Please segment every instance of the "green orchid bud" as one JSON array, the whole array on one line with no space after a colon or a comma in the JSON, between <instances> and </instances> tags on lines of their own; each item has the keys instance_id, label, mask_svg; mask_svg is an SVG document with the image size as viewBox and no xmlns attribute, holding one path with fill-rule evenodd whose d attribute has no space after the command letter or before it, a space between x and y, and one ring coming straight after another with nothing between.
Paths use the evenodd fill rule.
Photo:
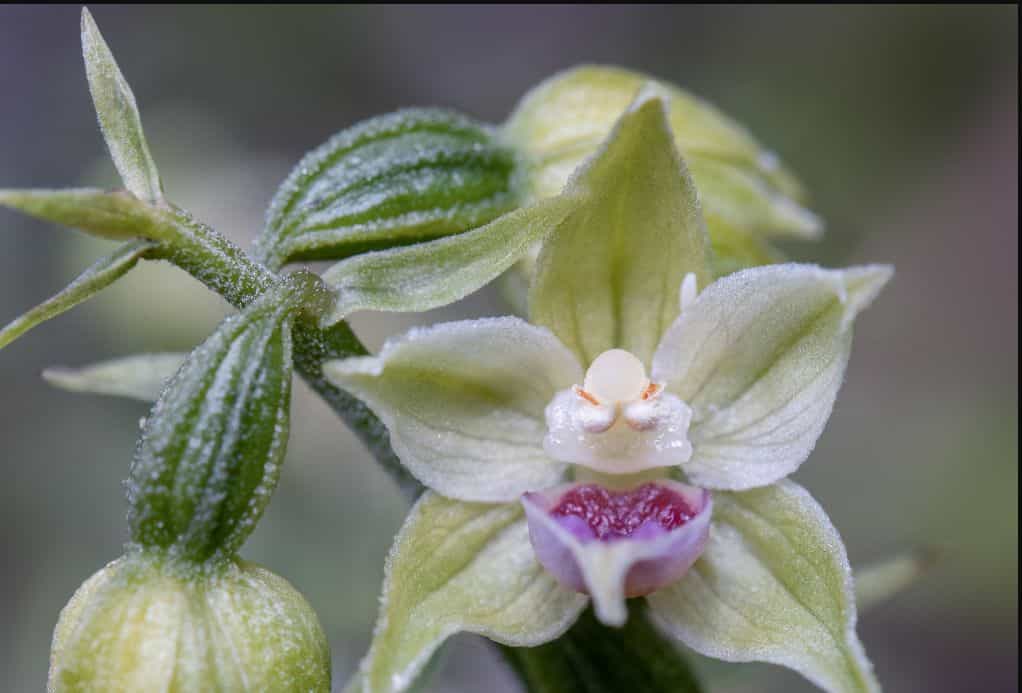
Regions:
<instances>
[{"instance_id":1,"label":"green orchid bud","mask_svg":"<svg viewBox=\"0 0 1022 693\"><path fill-rule=\"evenodd\" d=\"M113 562L85 581L62 611L54 633L47 690L52 693L78 691L328 691L330 686L330 654L323 630L311 606L286 580L256 565L238 560L230 561L214 573L197 573L188 566L136 551Z\"/></svg>"}]
</instances>

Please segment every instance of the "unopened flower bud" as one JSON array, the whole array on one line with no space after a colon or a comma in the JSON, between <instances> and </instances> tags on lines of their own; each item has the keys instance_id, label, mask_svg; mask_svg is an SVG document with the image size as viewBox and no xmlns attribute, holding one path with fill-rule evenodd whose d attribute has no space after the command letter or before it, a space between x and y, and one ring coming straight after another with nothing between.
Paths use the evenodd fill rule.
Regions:
<instances>
[{"instance_id":1,"label":"unopened flower bud","mask_svg":"<svg viewBox=\"0 0 1022 693\"><path fill-rule=\"evenodd\" d=\"M134 552L111 563L84 582L63 610L53 636L48 692L195 691L328 691L330 687L330 656L325 636L313 609L286 580L254 564L234 559L213 572L200 572L189 566Z\"/></svg>"}]
</instances>

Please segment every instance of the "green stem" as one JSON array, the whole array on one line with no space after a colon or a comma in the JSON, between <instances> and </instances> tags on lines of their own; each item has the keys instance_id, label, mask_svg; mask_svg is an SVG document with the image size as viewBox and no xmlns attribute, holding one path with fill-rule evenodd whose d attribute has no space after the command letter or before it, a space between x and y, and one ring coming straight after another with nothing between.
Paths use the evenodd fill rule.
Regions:
<instances>
[{"instance_id":1,"label":"green stem","mask_svg":"<svg viewBox=\"0 0 1022 693\"><path fill-rule=\"evenodd\" d=\"M640 600L631 600L629 617L624 627L617 629L605 627L597 620L591 609L587 610L570 630L558 639L534 648L501 648L503 655L525 684L529 693L642 693L697 693L701 690L697 680L678 651L649 621Z\"/></svg>"},{"instance_id":2,"label":"green stem","mask_svg":"<svg viewBox=\"0 0 1022 693\"><path fill-rule=\"evenodd\" d=\"M362 402L327 381L323 374L322 365L326 360L366 355L368 351L346 323L342 322L324 330L317 328L314 316L306 316L297 322L294 332L295 368L301 376L327 403L356 435L410 499L414 500L425 488L407 472L393 452L386 427ZM173 208L169 211L176 241L172 247L166 244L146 256L155 259L164 259L183 269L238 308L243 308L279 281L280 277L265 266L253 260L242 250L226 238L180 209Z\"/></svg>"}]
</instances>

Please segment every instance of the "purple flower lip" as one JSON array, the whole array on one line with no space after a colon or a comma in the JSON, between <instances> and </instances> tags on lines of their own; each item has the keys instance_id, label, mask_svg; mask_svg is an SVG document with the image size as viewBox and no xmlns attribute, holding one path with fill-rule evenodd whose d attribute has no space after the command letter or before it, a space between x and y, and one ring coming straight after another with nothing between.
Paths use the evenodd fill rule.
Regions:
<instances>
[{"instance_id":1,"label":"purple flower lip","mask_svg":"<svg viewBox=\"0 0 1022 693\"><path fill-rule=\"evenodd\" d=\"M623 598L646 595L681 578L701 554L709 534L712 499L708 491L667 480L658 480L624 491L611 490L596 484L569 484L523 495L522 500L529 521L530 538L539 562L562 583L580 592L593 595L599 611L601 599L623 602Z\"/></svg>"}]
</instances>

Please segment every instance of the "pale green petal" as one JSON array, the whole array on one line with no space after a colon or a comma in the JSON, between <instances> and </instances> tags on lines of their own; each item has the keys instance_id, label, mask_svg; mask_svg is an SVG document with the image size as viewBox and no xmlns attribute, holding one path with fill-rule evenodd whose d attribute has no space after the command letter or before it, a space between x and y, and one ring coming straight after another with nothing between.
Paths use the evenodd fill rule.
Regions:
<instances>
[{"instance_id":1,"label":"pale green petal","mask_svg":"<svg viewBox=\"0 0 1022 693\"><path fill-rule=\"evenodd\" d=\"M790 198L773 189L753 173L730 162L694 158L688 162L691 174L696 182L704 208L736 227L761 237L790 237L808 239L817 239L823 234L823 224L819 217Z\"/></svg>"},{"instance_id":2,"label":"pale green petal","mask_svg":"<svg viewBox=\"0 0 1022 693\"><path fill-rule=\"evenodd\" d=\"M584 201L544 242L529 299L532 321L550 328L587 365L605 349L624 348L648 364L659 340L678 313L678 291L685 273L694 272L703 286L709 278L706 233L694 185L674 147L666 113L666 104L654 89L645 90L621 118L601 150L580 170L568 188L586 196Z\"/></svg>"},{"instance_id":3,"label":"pale green petal","mask_svg":"<svg viewBox=\"0 0 1022 693\"><path fill-rule=\"evenodd\" d=\"M139 199L149 202L156 202L162 199L162 184L143 132L135 98L89 11L83 7L81 21L81 42L88 81L99 123L114 163L127 189Z\"/></svg>"},{"instance_id":4,"label":"pale green petal","mask_svg":"<svg viewBox=\"0 0 1022 693\"><path fill-rule=\"evenodd\" d=\"M333 383L363 400L388 427L392 446L404 465L425 485L449 497L470 501L508 501L517 499L522 492L551 486L562 478L564 466L549 459L541 448L546 429L543 409L557 391L581 381L582 369L568 350L548 331L515 318L498 318L447 323L413 331L386 344L379 355L325 363L324 372Z\"/></svg>"},{"instance_id":5,"label":"pale green petal","mask_svg":"<svg viewBox=\"0 0 1022 693\"><path fill-rule=\"evenodd\" d=\"M851 573L843 543L827 516L805 489L787 480L774 485L741 493L715 493L714 523L704 555L677 584L648 597L653 617L671 634L699 653L722 660L740 662L759 661L777 664L796 670L818 686L832 693L847 693L880 690L855 631L856 616Z\"/></svg>"},{"instance_id":6,"label":"pale green petal","mask_svg":"<svg viewBox=\"0 0 1022 693\"><path fill-rule=\"evenodd\" d=\"M416 312L428 310L454 302L477 290L494 279L525 254L533 244L545 238L579 202L568 196L558 196L510 213L474 230L429 242L354 256L338 263L323 274L322 279L337 291L337 302L324 324L332 324L359 310Z\"/></svg>"},{"instance_id":7,"label":"pale green petal","mask_svg":"<svg viewBox=\"0 0 1022 693\"><path fill-rule=\"evenodd\" d=\"M865 266L842 270L826 270L810 265L785 264L743 270L718 280L703 291L664 336L653 361L652 378L688 403L695 411L689 434L694 450L691 460L682 466L692 483L705 487L738 490L767 485L793 472L808 456L825 425L844 374L851 343L851 324L858 312L866 307L892 275L888 266Z\"/></svg>"},{"instance_id":8,"label":"pale green petal","mask_svg":"<svg viewBox=\"0 0 1022 693\"><path fill-rule=\"evenodd\" d=\"M155 401L169 378L176 372L188 354L180 353L153 353L133 355L109 360L78 368L52 367L44 370L42 376L49 384L67 391L110 395L148 401Z\"/></svg>"},{"instance_id":9,"label":"pale green petal","mask_svg":"<svg viewBox=\"0 0 1022 693\"><path fill-rule=\"evenodd\" d=\"M372 693L387 693L407 690L433 653L446 638L458 632L473 632L514 647L530 647L555 639L573 623L588 602L584 596L560 586L536 561L521 508L516 504L467 504L427 492L411 511L387 559L379 620L370 649L349 689Z\"/></svg>"},{"instance_id":10,"label":"pale green petal","mask_svg":"<svg viewBox=\"0 0 1022 693\"><path fill-rule=\"evenodd\" d=\"M140 241L123 246L111 255L96 262L60 292L41 304L20 316L0 330L0 349L37 325L61 314L88 299L114 282L133 268L144 254L155 246L147 241Z\"/></svg>"}]
</instances>

